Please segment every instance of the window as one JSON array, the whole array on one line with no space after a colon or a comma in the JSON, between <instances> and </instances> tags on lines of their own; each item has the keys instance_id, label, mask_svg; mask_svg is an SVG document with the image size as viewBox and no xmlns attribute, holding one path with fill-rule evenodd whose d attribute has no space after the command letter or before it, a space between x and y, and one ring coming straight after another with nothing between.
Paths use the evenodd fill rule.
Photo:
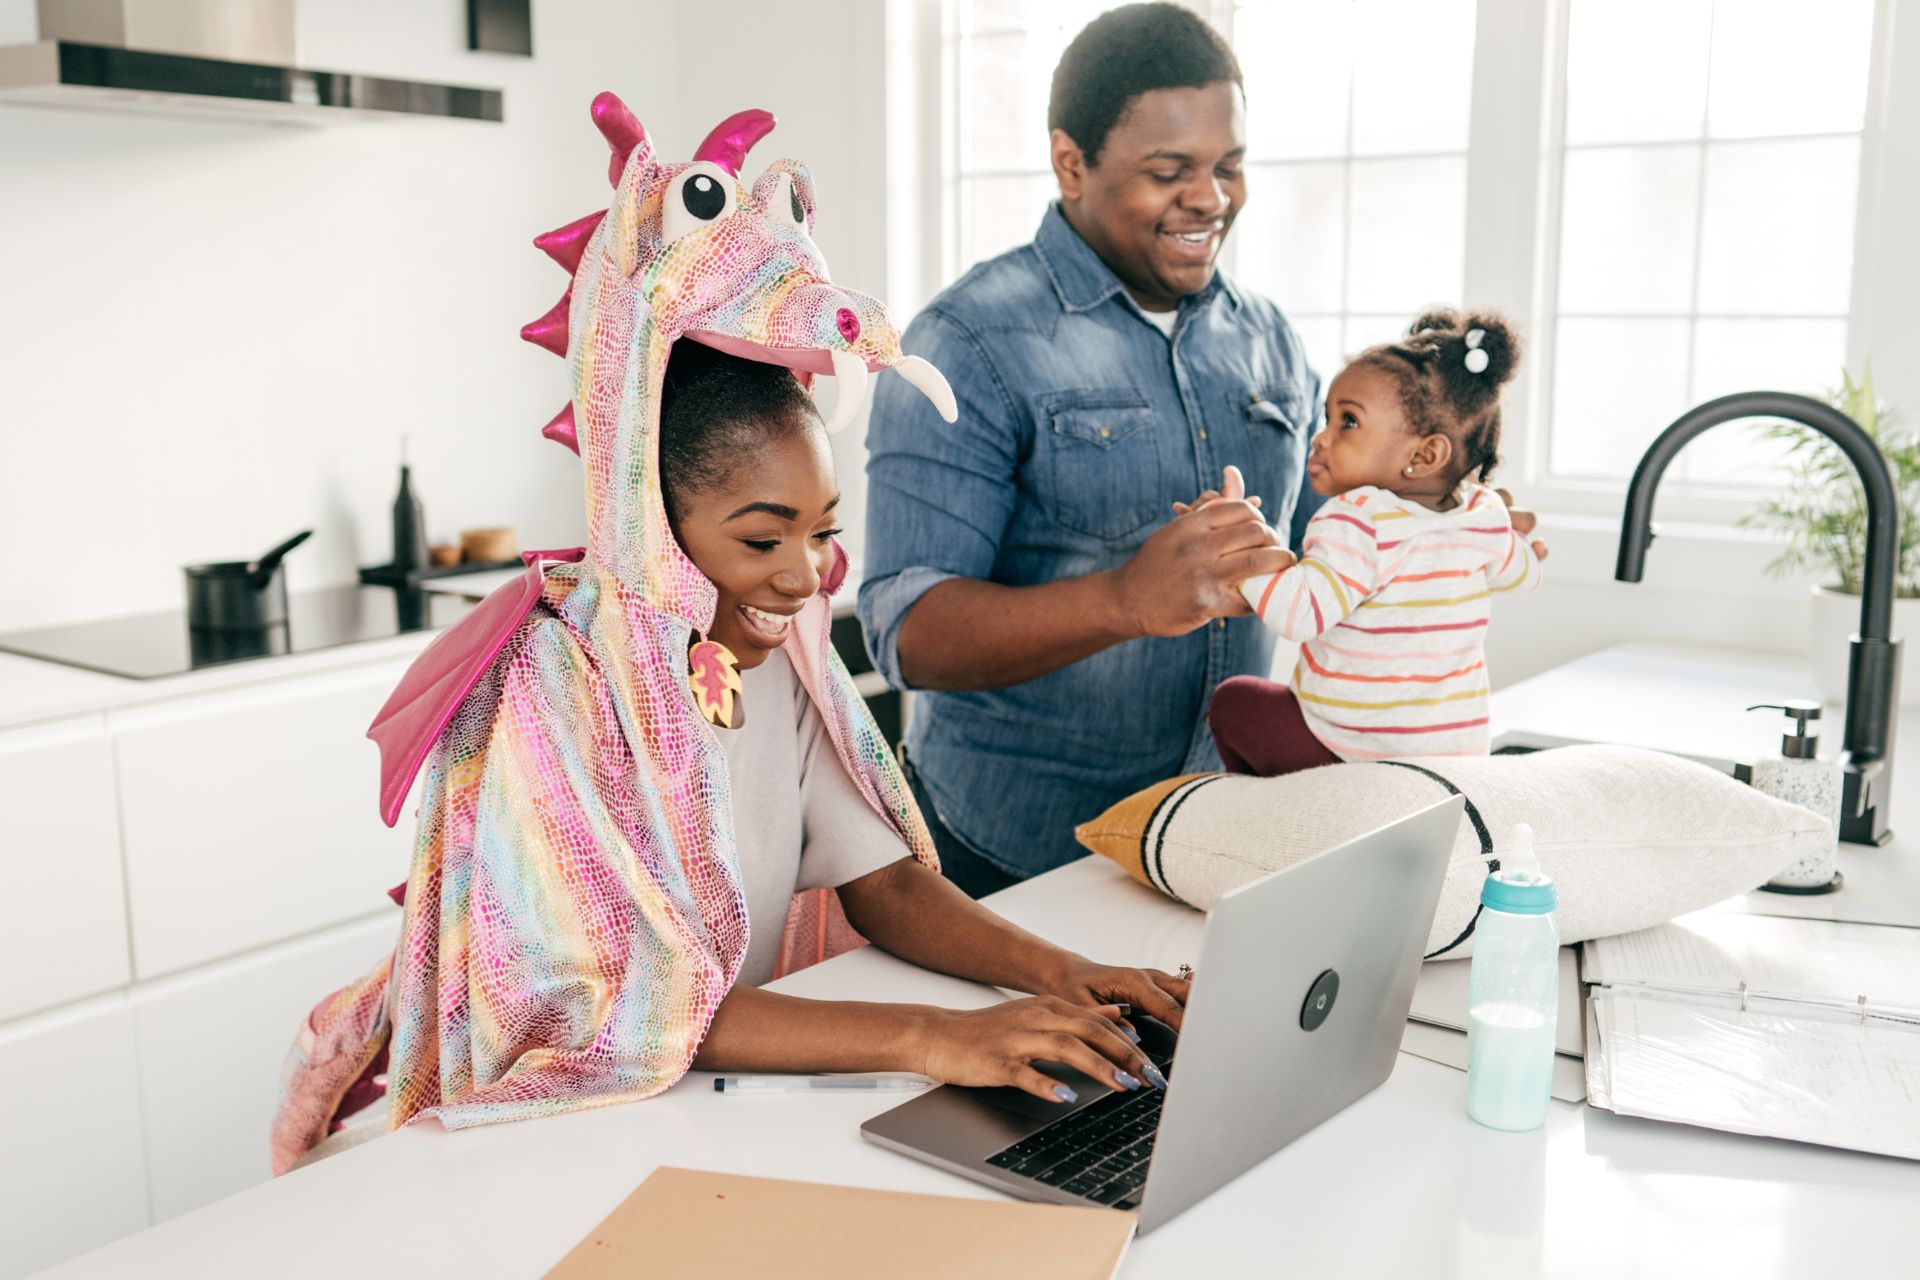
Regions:
<instances>
[{"instance_id":1,"label":"window","mask_svg":"<svg viewBox=\"0 0 1920 1280\"><path fill-rule=\"evenodd\" d=\"M1229 242L1234 274L1279 302L1300 335L1315 368L1329 378L1349 352L1401 335L1423 307L1462 299L1468 139L1475 23L1474 0L1256 0L1234 8L1230 36L1248 81L1249 198Z\"/></svg>"},{"instance_id":2,"label":"window","mask_svg":"<svg viewBox=\"0 0 1920 1280\"><path fill-rule=\"evenodd\" d=\"M1855 224L1873 23L1873 0L1569 0L1547 470L1554 476L1625 479L1654 435L1689 406L1728 392L1764 386L1813 393L1838 382L1846 351ZM1777 459L1748 429L1713 432L1688 448L1676 462L1676 478L1705 483L1762 483Z\"/></svg>"},{"instance_id":3,"label":"window","mask_svg":"<svg viewBox=\"0 0 1920 1280\"><path fill-rule=\"evenodd\" d=\"M1435 302L1499 305L1519 324L1531 350L1507 399L1506 479L1543 505L1597 515L1615 511L1620 485L1655 434L1693 403L1760 385L1818 395L1866 353L1864 316L1889 312L1888 288L1856 270L1855 253L1875 210L1859 200L1905 159L1876 120L1889 75L1889 0L1223 0L1187 0L1231 40L1248 78L1248 201L1225 251L1227 269L1283 306L1323 375L1364 345L1397 335L1420 309ZM1029 237L1054 190L1046 152L1045 103L1054 64L1072 35L1109 4L1088 0L943 0L942 280ZM1674 466L1668 513L1722 520L1750 502L1750 487L1777 479L1777 453L1729 427L1693 443Z\"/></svg>"},{"instance_id":4,"label":"window","mask_svg":"<svg viewBox=\"0 0 1920 1280\"><path fill-rule=\"evenodd\" d=\"M1193 7L1227 34L1249 76L1249 203L1227 245L1228 265L1239 278L1282 302L1319 370L1337 368L1343 354L1399 334L1423 306L1461 298L1467 150L1475 0L1253 0L1228 7L1196 0ZM1046 107L1053 68L1073 35L1112 4L1093 0L962 0L952 7L946 40L953 85L948 196L955 231L945 268L949 280L973 263L1028 241L1055 191L1047 150ZM1256 69L1283 65L1287 74L1265 77ZM1367 56L1354 56L1363 25Z\"/></svg>"},{"instance_id":5,"label":"window","mask_svg":"<svg viewBox=\"0 0 1920 1280\"><path fill-rule=\"evenodd\" d=\"M946 194L954 228L945 276L953 279L972 264L1029 241L1056 191L1049 158L1047 108L1053 70L1068 43L1091 19L1117 4L1098 0L961 0L951 6L945 43L954 92L947 140L952 157Z\"/></svg>"}]
</instances>

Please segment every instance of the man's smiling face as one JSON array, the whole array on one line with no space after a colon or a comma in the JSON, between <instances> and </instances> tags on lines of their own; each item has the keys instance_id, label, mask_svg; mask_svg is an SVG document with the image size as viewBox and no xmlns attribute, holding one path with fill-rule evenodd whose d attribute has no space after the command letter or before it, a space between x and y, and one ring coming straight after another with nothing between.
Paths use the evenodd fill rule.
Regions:
<instances>
[{"instance_id":1,"label":"man's smiling face","mask_svg":"<svg viewBox=\"0 0 1920 1280\"><path fill-rule=\"evenodd\" d=\"M1053 160L1069 222L1115 273L1143 309L1171 310L1182 297L1200 292L1211 282L1223 240L1244 201L1245 111L1240 86L1225 80L1199 87L1148 90L1131 101L1098 150L1098 163L1089 167L1077 144L1060 129L1053 132Z\"/></svg>"}]
</instances>

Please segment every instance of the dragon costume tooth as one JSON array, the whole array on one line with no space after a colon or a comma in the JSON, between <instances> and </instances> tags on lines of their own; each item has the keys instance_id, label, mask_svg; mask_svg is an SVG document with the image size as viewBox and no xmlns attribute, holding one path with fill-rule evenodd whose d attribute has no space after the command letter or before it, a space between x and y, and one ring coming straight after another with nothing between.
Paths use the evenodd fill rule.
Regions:
<instances>
[{"instance_id":1,"label":"dragon costume tooth","mask_svg":"<svg viewBox=\"0 0 1920 1280\"><path fill-rule=\"evenodd\" d=\"M686 1072L747 951L748 917L736 859L726 760L688 685L689 642L711 628L716 591L680 549L667 522L658 467L660 382L673 342L686 338L813 375L902 365L898 331L878 301L833 284L809 233L817 204L805 166L779 160L749 193L738 182L746 151L774 126L767 112L741 112L715 128L687 164L662 164L640 123L614 94L595 97L591 117L610 146L611 207L540 236L535 245L572 274L567 296L522 335L567 357L574 393L541 433L578 451L590 534L587 548L526 554L528 569L423 652L368 731L382 749L381 813L394 823L417 770L426 771L400 939L390 960L313 1008L288 1055L272 1137L275 1172L285 1171L386 1078L389 1125L435 1115L450 1129L646 1098ZM830 642L830 596L846 575L838 547L832 573L790 625L784 648L858 789L920 862L937 866L930 839L892 755ZM663 233L662 204L682 185L730 174L733 187L685 204L695 222L710 207L726 211L673 237ZM797 899L792 919L820 923L838 909L820 892ZM790 927L784 969L802 951ZM909 363L916 386L939 379Z\"/></svg>"}]
</instances>

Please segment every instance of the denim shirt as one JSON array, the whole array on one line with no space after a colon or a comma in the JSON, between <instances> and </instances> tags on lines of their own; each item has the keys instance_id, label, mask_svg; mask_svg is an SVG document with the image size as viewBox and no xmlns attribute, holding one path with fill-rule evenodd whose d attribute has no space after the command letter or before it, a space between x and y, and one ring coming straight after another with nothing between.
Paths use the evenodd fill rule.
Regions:
<instances>
[{"instance_id":1,"label":"denim shirt","mask_svg":"<svg viewBox=\"0 0 1920 1280\"><path fill-rule=\"evenodd\" d=\"M1321 396L1298 339L1277 307L1217 273L1205 291L1181 300L1171 339L1154 326L1055 204L1032 243L976 266L922 310L904 334L904 347L944 371L959 403L959 421L949 426L904 379L878 379L869 429L867 548L858 608L873 661L894 687L905 688L897 646L903 618L928 589L954 576L1029 586L1121 566L1172 515L1170 504L1218 486L1224 465L1238 465L1272 523L1290 528ZM1212 691L1225 677L1270 671L1273 638L1252 616L1214 622L1181 637L1132 639L1029 682L985 692L916 692L905 747L943 822L963 843L1011 874L1030 876L1081 856L1072 829L1142 787L1178 774L1220 767L1204 717Z\"/></svg>"}]
</instances>

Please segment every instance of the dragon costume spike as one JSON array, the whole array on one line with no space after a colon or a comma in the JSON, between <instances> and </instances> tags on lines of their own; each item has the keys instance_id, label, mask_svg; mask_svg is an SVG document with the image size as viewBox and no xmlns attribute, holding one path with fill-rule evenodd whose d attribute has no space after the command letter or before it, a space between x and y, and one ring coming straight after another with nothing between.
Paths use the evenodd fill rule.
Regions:
<instances>
[{"instance_id":1,"label":"dragon costume spike","mask_svg":"<svg viewBox=\"0 0 1920 1280\"><path fill-rule=\"evenodd\" d=\"M571 276L577 269L594 230L605 216L605 210L595 212L535 238L534 245L545 253Z\"/></svg>"},{"instance_id":2,"label":"dragon costume spike","mask_svg":"<svg viewBox=\"0 0 1920 1280\"><path fill-rule=\"evenodd\" d=\"M521 338L564 358L567 354L569 327L569 313L573 290L569 288L549 310L536 320L522 327L520 334Z\"/></svg>"},{"instance_id":3,"label":"dragon costume spike","mask_svg":"<svg viewBox=\"0 0 1920 1280\"><path fill-rule=\"evenodd\" d=\"M452 1129L646 1098L670 1086L688 1067L747 950L748 917L736 859L728 766L701 706L723 717L739 687L716 644L706 648L717 592L680 548L666 517L659 463L660 382L674 342L687 340L843 383L836 420L856 412L871 373L896 368L952 419L952 393L933 366L904 356L894 324L878 301L833 283L810 234L818 210L806 167L778 160L747 190L737 175L748 148L774 126L766 112L740 113L711 132L694 162L665 164L619 98L600 94L591 117L611 147L612 205L535 242L573 274L568 296L522 335L568 358L573 401L542 430L581 454L588 546L526 555L527 569L424 651L368 730L382 752L380 812L395 823L417 774L422 774L417 834L399 941L389 961L314 1007L289 1053L272 1138L274 1169L282 1172L388 1081L386 1121L395 1127L432 1115ZM790 624L784 648L858 790L900 835L903 851L934 866L933 845L890 751L829 640L830 597L847 575L838 547L832 572Z\"/></svg>"},{"instance_id":4,"label":"dragon costume spike","mask_svg":"<svg viewBox=\"0 0 1920 1280\"><path fill-rule=\"evenodd\" d=\"M541 430L541 435L545 438L561 444L577 454L579 452L575 425L573 404L570 400Z\"/></svg>"}]
</instances>

